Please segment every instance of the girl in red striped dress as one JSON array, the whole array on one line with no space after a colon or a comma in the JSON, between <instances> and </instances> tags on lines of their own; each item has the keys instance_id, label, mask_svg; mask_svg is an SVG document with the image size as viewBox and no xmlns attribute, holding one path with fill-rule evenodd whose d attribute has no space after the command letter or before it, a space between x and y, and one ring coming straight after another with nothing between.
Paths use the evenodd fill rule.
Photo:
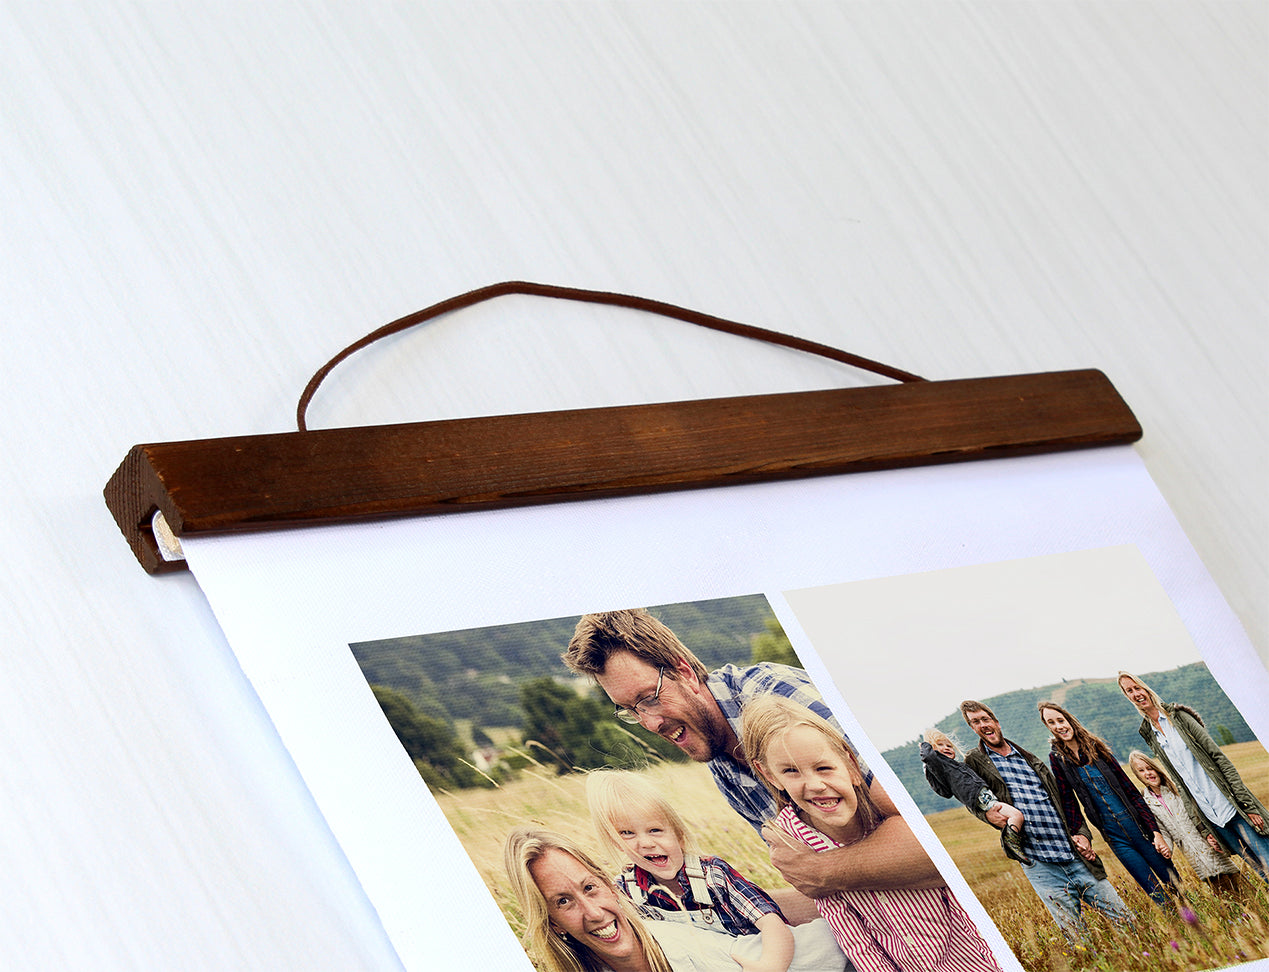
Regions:
<instances>
[{"instance_id":1,"label":"girl in red striped dress","mask_svg":"<svg viewBox=\"0 0 1269 972\"><path fill-rule=\"evenodd\" d=\"M782 808L774 823L784 834L821 852L864 840L884 819L865 786L853 749L840 733L812 711L773 694L753 700L744 708L742 747L746 757ZM946 885L937 888L841 891L816 900L816 907L859 972L1001 972L986 943Z\"/></svg>"}]
</instances>

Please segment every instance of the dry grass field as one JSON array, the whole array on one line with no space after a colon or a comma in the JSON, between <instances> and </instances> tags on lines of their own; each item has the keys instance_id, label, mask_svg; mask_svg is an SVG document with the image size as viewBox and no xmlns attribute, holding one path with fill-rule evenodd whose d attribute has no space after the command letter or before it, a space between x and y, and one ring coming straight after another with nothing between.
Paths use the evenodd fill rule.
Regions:
<instances>
[{"instance_id":1,"label":"dry grass field","mask_svg":"<svg viewBox=\"0 0 1269 972\"><path fill-rule=\"evenodd\" d=\"M522 931L517 906L509 892L502 865L502 847L506 834L516 826L531 824L572 836L616 873L625 862L607 861L591 827L584 794L584 773L556 776L553 769L541 769L497 789L437 793L438 803L518 936ZM696 851L722 857L748 878L765 887L783 886L783 881L770 864L765 845L755 832L732 810L718 792L707 769L701 764L664 764L645 771L685 819Z\"/></svg>"},{"instance_id":2,"label":"dry grass field","mask_svg":"<svg viewBox=\"0 0 1269 972\"><path fill-rule=\"evenodd\" d=\"M1269 955L1269 888L1254 878L1247 881L1249 894L1237 903L1217 899L1183 864L1186 910L1166 913L1151 904L1100 840L1094 842L1123 898L1141 915L1133 928L1114 927L1094 914L1080 940L1070 942L1059 932L1018 867L1004 858L999 849L997 833L957 807L927 818L1025 968L1034 972L1054 970L1210 970ZM571 835L603 860L600 845L593 835L584 798L584 773L557 776L552 769L539 769L499 788L436 794L441 807L517 935L522 931L518 909L508 890L502 867L502 844L507 833L517 825L532 824ZM706 768L695 763L656 766L646 771L686 819L697 852L719 855L763 887L783 887L783 881L770 865L763 842L720 797ZM1269 757L1258 743L1243 743L1225 748L1256 794L1269 793ZM614 873L624 862L606 861Z\"/></svg>"},{"instance_id":3,"label":"dry grass field","mask_svg":"<svg viewBox=\"0 0 1269 972\"><path fill-rule=\"evenodd\" d=\"M1248 894L1242 902L1228 902L1215 897L1179 859L1186 902L1182 910L1167 913L1154 906L1098 837L1094 844L1120 894L1141 916L1133 929L1116 928L1094 914L1082 939L1071 943L1057 929L1017 865L1007 861L999 850L998 834L959 807L926 817L1023 965L1034 972L1071 969L1138 970L1195 970L1219 968L1269 956L1269 889L1253 876L1247 879ZM1269 756L1258 742L1228 745L1225 750L1255 794L1269 794Z\"/></svg>"}]
</instances>

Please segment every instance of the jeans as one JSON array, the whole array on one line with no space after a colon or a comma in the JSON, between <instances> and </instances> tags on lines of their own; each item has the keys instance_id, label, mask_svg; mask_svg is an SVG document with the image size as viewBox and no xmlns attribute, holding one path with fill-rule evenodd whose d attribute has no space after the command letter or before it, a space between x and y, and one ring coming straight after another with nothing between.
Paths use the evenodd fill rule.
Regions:
<instances>
[{"instance_id":1,"label":"jeans","mask_svg":"<svg viewBox=\"0 0 1269 972\"><path fill-rule=\"evenodd\" d=\"M1051 915L1065 933L1078 931L1082 907L1093 907L1113 920L1127 922L1132 921L1132 914L1109 881L1096 879L1080 859L1072 859L1066 862L1052 863L1035 860L1031 866L1023 866L1023 872Z\"/></svg>"},{"instance_id":2,"label":"jeans","mask_svg":"<svg viewBox=\"0 0 1269 972\"><path fill-rule=\"evenodd\" d=\"M1127 833L1107 827L1102 833L1110 849L1124 866L1132 877L1149 895L1156 904L1166 904L1169 899L1166 887L1178 883L1178 876L1168 861L1160 855L1151 842L1144 839L1130 819L1124 829L1131 827L1131 832Z\"/></svg>"},{"instance_id":3,"label":"jeans","mask_svg":"<svg viewBox=\"0 0 1269 972\"><path fill-rule=\"evenodd\" d=\"M1269 881L1269 838L1258 834L1249 822L1237 812L1229 822L1221 827L1208 821L1208 825L1216 834L1233 852L1241 855L1247 863L1253 867L1262 878Z\"/></svg>"},{"instance_id":4,"label":"jeans","mask_svg":"<svg viewBox=\"0 0 1269 972\"><path fill-rule=\"evenodd\" d=\"M1151 841L1145 838L1130 812L1100 770L1094 766L1085 766L1078 769L1092 806L1085 807L1089 818L1097 825L1111 850L1128 871L1131 876L1157 904L1163 905L1169 900L1165 886L1177 884L1177 875L1169 861L1158 852Z\"/></svg>"}]
</instances>

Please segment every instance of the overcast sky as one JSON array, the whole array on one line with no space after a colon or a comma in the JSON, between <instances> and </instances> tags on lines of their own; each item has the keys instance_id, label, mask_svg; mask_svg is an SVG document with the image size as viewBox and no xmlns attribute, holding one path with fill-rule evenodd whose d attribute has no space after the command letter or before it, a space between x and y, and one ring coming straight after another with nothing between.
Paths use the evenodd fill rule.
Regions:
<instances>
[{"instance_id":1,"label":"overcast sky","mask_svg":"<svg viewBox=\"0 0 1269 972\"><path fill-rule=\"evenodd\" d=\"M1196 649L1164 591L1136 547L1122 546L788 592L785 598L875 746L883 750L916 738L922 730L956 709L961 701L1083 677L1113 677L1119 669L1144 674L1200 660ZM1125 719L1133 716L1125 700Z\"/></svg>"}]
</instances>

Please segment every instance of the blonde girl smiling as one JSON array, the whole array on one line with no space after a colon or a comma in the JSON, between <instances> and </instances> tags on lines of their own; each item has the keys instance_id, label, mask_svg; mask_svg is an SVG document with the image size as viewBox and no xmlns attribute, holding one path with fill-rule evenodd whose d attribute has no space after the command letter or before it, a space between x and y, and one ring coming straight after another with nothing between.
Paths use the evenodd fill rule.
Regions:
<instances>
[{"instance_id":1,"label":"blonde girl smiling","mask_svg":"<svg viewBox=\"0 0 1269 972\"><path fill-rule=\"evenodd\" d=\"M743 711L742 745L745 755L781 807L773 828L765 832L806 844L818 852L862 841L886 819L867 789L853 749L842 735L816 713L774 694L752 700ZM860 972L999 972L999 967L984 940L946 886L927 888L843 891L816 900L817 908L833 930L841 947Z\"/></svg>"}]
</instances>

